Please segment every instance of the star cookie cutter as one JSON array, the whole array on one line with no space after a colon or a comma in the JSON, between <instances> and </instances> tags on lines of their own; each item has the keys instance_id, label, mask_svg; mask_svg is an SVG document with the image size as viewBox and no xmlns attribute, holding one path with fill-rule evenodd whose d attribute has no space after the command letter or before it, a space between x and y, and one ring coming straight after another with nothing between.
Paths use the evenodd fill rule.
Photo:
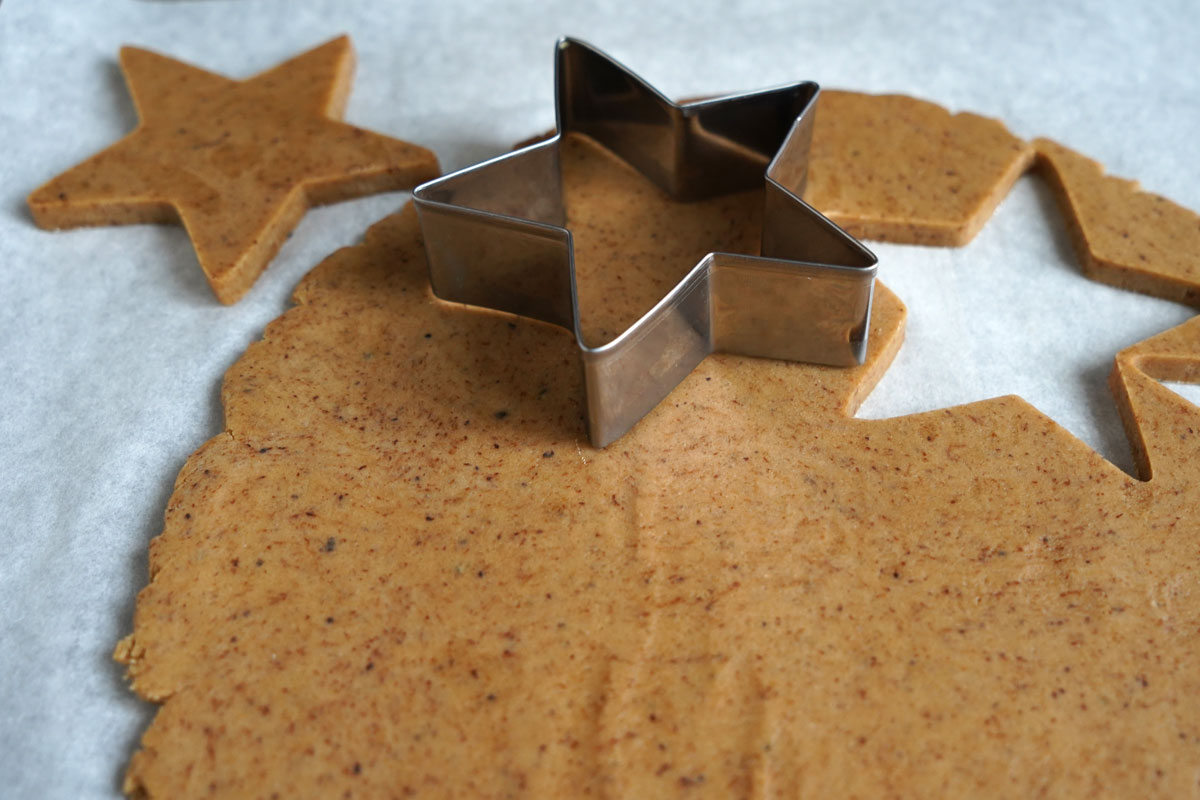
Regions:
<instances>
[{"instance_id":1,"label":"star cookie cutter","mask_svg":"<svg viewBox=\"0 0 1200 800\"><path fill-rule=\"evenodd\" d=\"M424 237L433 292L441 299L494 309L551 323L574 332L583 368L587 430L592 444L600 449L622 436L650 411L709 354L718 352L839 366L857 365L864 359L877 259L869 250L799 198L805 182L818 85L808 82L683 104L674 103L615 60L586 43L566 37L556 44L556 132L551 138L420 185L413 194ZM757 187L766 177L761 255L709 253L651 309L616 338L600 346L588 346L581 333L571 231L567 229L561 177L560 142L569 133L585 134L623 159L677 201L693 201Z\"/></svg>"}]
</instances>

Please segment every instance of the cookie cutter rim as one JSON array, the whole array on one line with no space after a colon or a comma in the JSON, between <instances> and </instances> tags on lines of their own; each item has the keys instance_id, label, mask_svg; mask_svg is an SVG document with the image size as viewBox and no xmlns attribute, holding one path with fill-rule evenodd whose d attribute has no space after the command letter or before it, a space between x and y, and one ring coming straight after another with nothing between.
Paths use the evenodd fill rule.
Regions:
<instances>
[{"instance_id":1,"label":"cookie cutter rim","mask_svg":"<svg viewBox=\"0 0 1200 800\"><path fill-rule=\"evenodd\" d=\"M437 298L532 317L574 333L584 377L586 423L591 443L599 449L618 439L668 395L706 356L716 351L840 366L863 362L877 260L867 248L801 200L818 85L806 82L677 104L604 52L576 39L564 38L555 45L556 132L549 138L417 186L412 195L420 218L433 291ZM676 199L696 200L765 185L761 255L712 252L704 256L659 301L611 341L589 346L581 331L572 233L566 226L560 154L566 135L587 134ZM801 304L806 317L788 312L788 304Z\"/></svg>"}]
</instances>

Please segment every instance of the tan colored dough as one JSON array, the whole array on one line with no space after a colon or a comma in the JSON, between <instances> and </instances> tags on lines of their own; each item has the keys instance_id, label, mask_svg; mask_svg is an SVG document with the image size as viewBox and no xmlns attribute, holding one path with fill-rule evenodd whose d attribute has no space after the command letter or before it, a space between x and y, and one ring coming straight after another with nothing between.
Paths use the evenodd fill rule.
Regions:
<instances>
[{"instance_id":1,"label":"tan colored dough","mask_svg":"<svg viewBox=\"0 0 1200 800\"><path fill-rule=\"evenodd\" d=\"M900 95L877 95L823 89L818 101L805 199L853 235L861 238L902 243L945 246L964 246L975 236L1017 179L1025 172L1034 157L1030 145L1011 134L1001 122L971 113L950 114L946 109L930 102Z\"/></svg>"},{"instance_id":2,"label":"tan colored dough","mask_svg":"<svg viewBox=\"0 0 1200 800\"><path fill-rule=\"evenodd\" d=\"M1200 307L1200 215L1160 196L1142 191L1138 183L1106 175L1101 164L1047 138L1034 141L1040 170L1058 195L1071 237L1085 274L1097 281Z\"/></svg>"},{"instance_id":3,"label":"tan colored dough","mask_svg":"<svg viewBox=\"0 0 1200 800\"><path fill-rule=\"evenodd\" d=\"M187 228L201 266L217 298L226 305L240 299L271 260L310 205L329 203L383 191L408 188L438 175L437 159L429 150L340 122L352 81L354 58L349 37L342 36L247 80L234 81L146 50L126 46L121 52L121 66L140 118L137 129L115 144L48 182L28 196L29 209L39 227L54 229L93 225L180 222Z\"/></svg>"},{"instance_id":4,"label":"tan colored dough","mask_svg":"<svg viewBox=\"0 0 1200 800\"><path fill-rule=\"evenodd\" d=\"M1162 385L1159 381L1200 383L1200 317L1194 317L1191 321L1128 348L1117 355L1109 383L1118 401L1118 406L1141 478L1167 485L1176 484L1177 490L1190 495L1196 491L1196 435L1195 406ZM1190 533L1200 533L1200 527L1193 518L1188 520ZM1197 588L1193 581L1190 591Z\"/></svg>"},{"instance_id":5,"label":"tan colored dough","mask_svg":"<svg viewBox=\"0 0 1200 800\"><path fill-rule=\"evenodd\" d=\"M564 181L564 202L572 214L571 225L575 249L581 325L585 341L594 346L610 341L640 318L707 254L714 251L757 254L760 246L763 203L762 190L737 193L691 203L671 203L667 194L649 182L640 179L633 167L574 133L565 137L561 146L563 169L569 179ZM623 198L620 203L605 201L612 196Z\"/></svg>"},{"instance_id":6,"label":"tan colored dough","mask_svg":"<svg viewBox=\"0 0 1200 800\"><path fill-rule=\"evenodd\" d=\"M432 298L412 208L375 225L362 245L334 253L301 283L290 309L228 373L222 393L228 429L192 456L181 473L151 554L152 583L139 595L134 632L118 649L139 694L164 703L129 767L126 791L144 797L1167 797L1191 795L1200 765L1200 633L1198 534L1200 412L1147 378L1148 354L1195 378L1200 332L1193 323L1124 360L1117 376L1133 427L1149 435L1153 481L1131 479L1018 397L1007 397L909 417L868 421L850 416L899 348L905 310L893 294L879 286L866 365L844 370L728 356L711 356L632 432L601 452L588 447L580 418L580 381L570 334L535 322L443 303ZM657 197L627 173L604 173L604 193L590 193L587 162L567 159L569 213L579 232L581 272L612 282L631 252L653 273L657 255L684 246L652 220ZM635 204L650 222L613 231L599 228L604 204ZM636 305L655 291L650 277L623 301Z\"/></svg>"}]
</instances>

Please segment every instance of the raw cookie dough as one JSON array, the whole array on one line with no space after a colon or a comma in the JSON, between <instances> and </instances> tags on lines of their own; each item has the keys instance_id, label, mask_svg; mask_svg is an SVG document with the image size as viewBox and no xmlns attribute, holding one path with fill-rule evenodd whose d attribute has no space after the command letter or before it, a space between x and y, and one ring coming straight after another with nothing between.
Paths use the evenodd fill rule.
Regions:
<instances>
[{"instance_id":1,"label":"raw cookie dough","mask_svg":"<svg viewBox=\"0 0 1200 800\"><path fill-rule=\"evenodd\" d=\"M625 437L600 452L585 444L574 340L565 331L524 319L443 303L432 297L412 208L374 225L363 244L334 253L298 286L296 303L225 376L226 429L187 461L167 509L164 533L151 543L151 583L138 598L134 633L117 649L141 695L164 703L129 766L126 791L141 797L1078 797L1182 797L1194 792L1200 757L1200 609L1195 508L1200 501L1200 411L1151 381L1154 351L1180 375L1200 362L1195 324L1127 361L1116 378L1131 426L1150 435L1153 481L1128 476L1015 396L889 420L855 420L851 414L900 346L904 309L892 292L878 286L867 363L850 370L713 355ZM664 253L708 242L678 242L658 226L600 230L604 204L653 203L635 176L606 173L604 193L588 192L588 169L566 170L582 273L615 283L631 253L650 271ZM641 293L594 293L602 317L606 297L637 304Z\"/></svg>"},{"instance_id":2,"label":"raw cookie dough","mask_svg":"<svg viewBox=\"0 0 1200 800\"><path fill-rule=\"evenodd\" d=\"M967 244L982 227L1014 183L1033 161L1031 145L1011 134L1001 122L971 113L950 114L945 108L926 101L902 95L874 95L838 90L822 90L818 101L805 199L850 233L861 238L911 244L958 246Z\"/></svg>"},{"instance_id":3,"label":"raw cookie dough","mask_svg":"<svg viewBox=\"0 0 1200 800\"><path fill-rule=\"evenodd\" d=\"M199 262L218 300L229 305L242 297L270 261L310 205L328 203L383 191L409 188L438 174L436 158L429 150L341 122L353 75L353 53L349 37L342 36L245 81L234 81L141 48L123 47L119 60L140 119L138 128L114 145L51 180L28 196L28 204L36 224L47 229L149 222L182 222L193 242Z\"/></svg>"},{"instance_id":4,"label":"raw cookie dough","mask_svg":"<svg viewBox=\"0 0 1200 800\"><path fill-rule=\"evenodd\" d=\"M1084 273L1094 280L1200 307L1200 215L1160 196L1142 191L1137 182L1106 175L1100 164L1047 138L1034 141L1040 169L1058 196Z\"/></svg>"},{"instance_id":5,"label":"raw cookie dough","mask_svg":"<svg viewBox=\"0 0 1200 800\"><path fill-rule=\"evenodd\" d=\"M631 166L581 135L566 135L560 149L564 181L564 203L572 212L571 227L575 249L581 328L585 341L594 346L605 344L632 325L666 295L706 254L716 251L757 255L760 248L763 202L762 189L725 195L691 203L673 203L665 192L644 179ZM613 195L623 198L621 203L604 202Z\"/></svg>"}]
</instances>

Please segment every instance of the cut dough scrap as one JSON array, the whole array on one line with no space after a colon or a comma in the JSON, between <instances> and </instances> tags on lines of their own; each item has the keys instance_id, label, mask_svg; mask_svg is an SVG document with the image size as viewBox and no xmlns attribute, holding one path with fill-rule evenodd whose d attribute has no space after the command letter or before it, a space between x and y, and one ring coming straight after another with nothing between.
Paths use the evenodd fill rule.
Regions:
<instances>
[{"instance_id":1,"label":"cut dough scrap","mask_svg":"<svg viewBox=\"0 0 1200 800\"><path fill-rule=\"evenodd\" d=\"M374 226L363 244L336 252L303 280L289 309L227 374L223 392L228 431L205 445L183 468L151 554L152 583L139 595L133 634L119 649L139 694L165 702L128 769L127 792L148 797L356 796L702 797L759 796L1186 796L1200 767L1200 613L1191 525L1200 494L1196 460L1175 465L1179 479L1140 482L1122 473L1020 398L1008 397L893 420L855 420L851 413L899 348L904 311L894 294L878 287L867 364L847 370L729 356L712 356L627 435L601 452L586 446L575 345L568 332L524 319L443 303L431 297L416 218L411 208ZM1182 411L1148 396L1133 411L1141 429L1173 425ZM601 248L615 281L623 253L657 245L616 240ZM571 187L576 203L624 201Z\"/></svg>"},{"instance_id":2,"label":"cut dough scrap","mask_svg":"<svg viewBox=\"0 0 1200 800\"><path fill-rule=\"evenodd\" d=\"M140 125L125 138L48 182L27 199L35 223L48 229L150 222L182 222L191 237L199 263L219 301L228 304L240 300L277 252L309 206L390 190L409 188L439 174L435 156L424 148L340 122L352 79L354 59L349 38L342 36L247 80L231 80L149 51L128 47L121 50L121 66L139 114Z\"/></svg>"},{"instance_id":3,"label":"cut dough scrap","mask_svg":"<svg viewBox=\"0 0 1200 800\"><path fill-rule=\"evenodd\" d=\"M824 89L819 97L804 199L854 236L866 239L937 246L961 246L971 241L1033 160L1032 146L1011 134L1001 122L971 113L950 114L943 106L903 95L878 95Z\"/></svg>"},{"instance_id":4,"label":"cut dough scrap","mask_svg":"<svg viewBox=\"0 0 1200 800\"><path fill-rule=\"evenodd\" d=\"M1163 197L1141 190L1137 182L1106 175L1101 164L1050 139L1035 140L1039 167L1058 196L1084 273L1096 281L1200 307L1200 215Z\"/></svg>"},{"instance_id":5,"label":"cut dough scrap","mask_svg":"<svg viewBox=\"0 0 1200 800\"><path fill-rule=\"evenodd\" d=\"M1198 408L1163 385L1159 381L1200 383L1200 317L1196 317L1183 324L1128 348L1117 355L1109 383L1115 396L1140 476L1166 486L1176 484L1182 492L1193 492L1196 476L1195 464L1200 446L1200 427L1197 423Z\"/></svg>"}]
</instances>

